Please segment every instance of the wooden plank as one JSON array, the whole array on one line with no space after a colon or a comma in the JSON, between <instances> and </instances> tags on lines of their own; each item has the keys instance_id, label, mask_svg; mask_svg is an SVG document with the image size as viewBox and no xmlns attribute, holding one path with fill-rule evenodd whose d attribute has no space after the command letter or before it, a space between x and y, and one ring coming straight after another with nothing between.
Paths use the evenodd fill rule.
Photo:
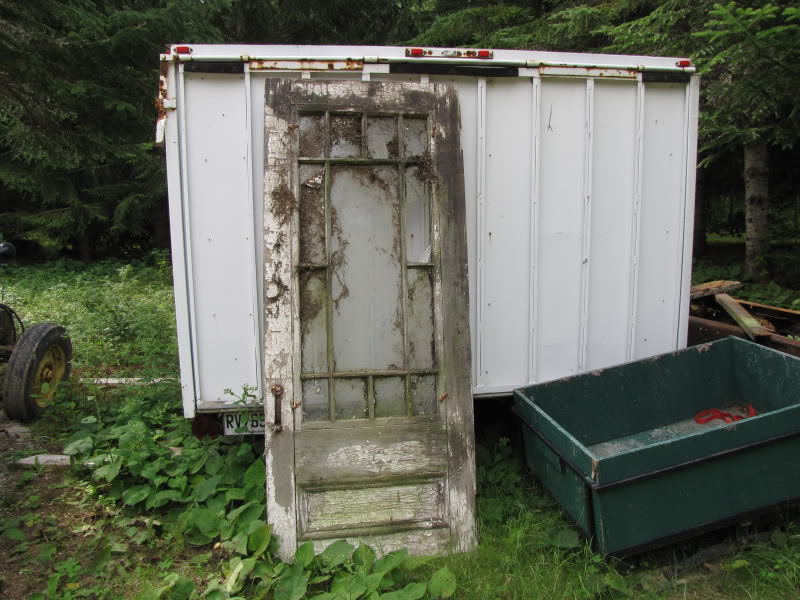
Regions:
<instances>
[{"instance_id":1,"label":"wooden plank","mask_svg":"<svg viewBox=\"0 0 800 600\"><path fill-rule=\"evenodd\" d=\"M300 501L300 518L302 535L315 532L351 531L355 528L375 527L416 526L426 522L436 522L447 526L445 511L446 506L443 500L446 488L445 479L441 477L426 482L372 487L329 489L303 492ZM332 535L324 537L337 537Z\"/></svg>"},{"instance_id":2,"label":"wooden plank","mask_svg":"<svg viewBox=\"0 0 800 600\"><path fill-rule=\"evenodd\" d=\"M448 528L431 528L427 529L416 529L411 531L396 533L388 535L376 534L372 537L367 535L328 539L314 541L315 552L320 552L325 548L339 539L344 539L353 545L366 544L372 547L379 556L401 549L416 548L418 555L427 556L446 553L450 548L450 533Z\"/></svg>"},{"instance_id":3,"label":"wooden plank","mask_svg":"<svg viewBox=\"0 0 800 600\"><path fill-rule=\"evenodd\" d=\"M727 294L715 294L715 300L728 314L745 332L754 342L770 336L771 332L760 324L761 323L734 299Z\"/></svg>"},{"instance_id":4,"label":"wooden plank","mask_svg":"<svg viewBox=\"0 0 800 600\"><path fill-rule=\"evenodd\" d=\"M451 527L451 541L454 552L465 552L473 549L478 542L475 515L475 452L472 392L469 308L468 257L462 150L460 144L461 119L458 99L454 86L435 84L436 104L434 111L435 132L433 141L439 178L435 187L434 237L440 236L441 268L441 283L437 290L437 304L442 307L441 332L443 365L445 378L440 410L446 411L448 442L449 516Z\"/></svg>"},{"instance_id":5,"label":"wooden plank","mask_svg":"<svg viewBox=\"0 0 800 600\"><path fill-rule=\"evenodd\" d=\"M266 431L265 436L266 490L267 517L280 544L279 554L284 561L293 557L296 547L296 500L294 484L294 432L293 405L295 401L295 355L293 349L299 346L299 332L293 328L293 306L297 306L296 276L292 268L296 252L292 245L296 206L296 180L291 154L291 146L297 133L291 129L290 80L276 78L267 80L265 95L264 276L264 386Z\"/></svg>"},{"instance_id":6,"label":"wooden plank","mask_svg":"<svg viewBox=\"0 0 800 600\"><path fill-rule=\"evenodd\" d=\"M447 470L447 434L441 422L394 427L304 430L295 432L295 452L297 483L304 487L340 487L343 482L373 482L378 478L430 477L445 474Z\"/></svg>"},{"instance_id":7,"label":"wooden plank","mask_svg":"<svg viewBox=\"0 0 800 600\"><path fill-rule=\"evenodd\" d=\"M699 284L691 287L690 292L690 299L693 300L707 296L730 292L740 288L742 284L737 281L720 280Z\"/></svg>"},{"instance_id":8,"label":"wooden plank","mask_svg":"<svg viewBox=\"0 0 800 600\"><path fill-rule=\"evenodd\" d=\"M736 299L739 303L747 309L757 314L761 314L765 317L772 319L780 319L800 323L800 311L744 300Z\"/></svg>"}]
</instances>

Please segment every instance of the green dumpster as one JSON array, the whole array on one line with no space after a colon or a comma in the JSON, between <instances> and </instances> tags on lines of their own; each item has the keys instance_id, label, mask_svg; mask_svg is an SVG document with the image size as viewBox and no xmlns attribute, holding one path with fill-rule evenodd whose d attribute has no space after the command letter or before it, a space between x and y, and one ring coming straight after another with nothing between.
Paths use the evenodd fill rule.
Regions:
<instances>
[{"instance_id":1,"label":"green dumpster","mask_svg":"<svg viewBox=\"0 0 800 600\"><path fill-rule=\"evenodd\" d=\"M514 409L522 423L527 464L600 553L630 554L733 522L751 514L794 502L800 498L800 359L735 337L655 357L514 391ZM719 418L700 424L694 417L708 409L718 409L739 419L729 423Z\"/></svg>"}]
</instances>

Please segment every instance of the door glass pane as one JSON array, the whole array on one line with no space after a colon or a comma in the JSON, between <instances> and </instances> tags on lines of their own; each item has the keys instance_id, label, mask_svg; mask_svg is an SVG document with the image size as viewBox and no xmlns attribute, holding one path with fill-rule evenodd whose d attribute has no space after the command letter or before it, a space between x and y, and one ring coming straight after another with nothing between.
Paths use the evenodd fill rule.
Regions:
<instances>
[{"instance_id":1,"label":"door glass pane","mask_svg":"<svg viewBox=\"0 0 800 600\"><path fill-rule=\"evenodd\" d=\"M324 115L301 115L299 126L299 150L300 156L307 157L322 157L324 154L324 126L325 122Z\"/></svg>"},{"instance_id":2,"label":"door glass pane","mask_svg":"<svg viewBox=\"0 0 800 600\"><path fill-rule=\"evenodd\" d=\"M429 185L426 179L426 172L418 166L408 166L405 171L405 210L406 232L406 260L412 263L426 263L431 261L430 218L430 206Z\"/></svg>"},{"instance_id":3,"label":"door glass pane","mask_svg":"<svg viewBox=\"0 0 800 600\"><path fill-rule=\"evenodd\" d=\"M374 377L375 411L375 417L405 416L407 414L405 394L405 377Z\"/></svg>"},{"instance_id":4,"label":"door glass pane","mask_svg":"<svg viewBox=\"0 0 800 600\"><path fill-rule=\"evenodd\" d=\"M306 380L302 382L302 398L303 419L307 421L329 420L328 379L315 379L313 380Z\"/></svg>"},{"instance_id":5,"label":"door glass pane","mask_svg":"<svg viewBox=\"0 0 800 600\"><path fill-rule=\"evenodd\" d=\"M331 196L331 217L332 321L335 371L375 369L399 369L404 367L401 248L400 236L399 177L398 169L393 166L368 166L334 165L332 169Z\"/></svg>"},{"instance_id":6,"label":"door glass pane","mask_svg":"<svg viewBox=\"0 0 800 600\"><path fill-rule=\"evenodd\" d=\"M394 159L398 157L399 153L399 145L397 131L397 121L395 117L369 117L367 128L367 147L368 157L382 159Z\"/></svg>"},{"instance_id":7,"label":"door glass pane","mask_svg":"<svg viewBox=\"0 0 800 600\"><path fill-rule=\"evenodd\" d=\"M324 270L302 271L299 276L300 292L301 367L301 373L327 373L327 325L326 304L327 300L325 274Z\"/></svg>"},{"instance_id":8,"label":"door glass pane","mask_svg":"<svg viewBox=\"0 0 800 600\"><path fill-rule=\"evenodd\" d=\"M361 141L362 137L361 124L361 115L332 115L330 120L331 126L331 149L330 156L339 158L352 157L361 157Z\"/></svg>"},{"instance_id":9,"label":"door glass pane","mask_svg":"<svg viewBox=\"0 0 800 600\"><path fill-rule=\"evenodd\" d=\"M300 229L299 233L300 259L301 264L325 264L325 235L324 167L318 165L299 165L300 196L299 215Z\"/></svg>"},{"instance_id":10,"label":"door glass pane","mask_svg":"<svg viewBox=\"0 0 800 600\"><path fill-rule=\"evenodd\" d=\"M413 414L417 415L422 414L433 414L437 412L436 383L436 379L434 375L421 375L423 376L411 375L410 390L412 401Z\"/></svg>"},{"instance_id":11,"label":"door glass pane","mask_svg":"<svg viewBox=\"0 0 800 600\"><path fill-rule=\"evenodd\" d=\"M406 159L425 155L428 151L428 143L427 120L423 118L404 117L404 127L403 136L405 155Z\"/></svg>"},{"instance_id":12,"label":"door glass pane","mask_svg":"<svg viewBox=\"0 0 800 600\"><path fill-rule=\"evenodd\" d=\"M408 295L407 310L407 331L409 354L409 369L430 369L435 366L434 307L432 270L428 267L407 269L407 291Z\"/></svg>"},{"instance_id":13,"label":"door glass pane","mask_svg":"<svg viewBox=\"0 0 800 600\"><path fill-rule=\"evenodd\" d=\"M337 420L344 419L367 418L368 414L367 387L365 379L357 378L336 379L334 383L335 395L335 415Z\"/></svg>"}]
</instances>

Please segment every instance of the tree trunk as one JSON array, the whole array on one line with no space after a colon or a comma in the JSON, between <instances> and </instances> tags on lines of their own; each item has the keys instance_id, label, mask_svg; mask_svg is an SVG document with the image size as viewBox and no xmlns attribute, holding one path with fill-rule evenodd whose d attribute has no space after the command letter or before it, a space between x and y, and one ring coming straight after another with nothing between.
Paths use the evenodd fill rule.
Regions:
<instances>
[{"instance_id":1,"label":"tree trunk","mask_svg":"<svg viewBox=\"0 0 800 600\"><path fill-rule=\"evenodd\" d=\"M704 170L697 167L696 172L695 205L694 219L693 240L693 256L707 256L706 231L705 204L704 187Z\"/></svg>"},{"instance_id":2,"label":"tree trunk","mask_svg":"<svg viewBox=\"0 0 800 600\"><path fill-rule=\"evenodd\" d=\"M744 146L745 213L746 229L745 273L748 278L763 282L769 279L769 273L767 263L767 256L770 246L768 215L769 204L768 185L768 155L766 143L751 143Z\"/></svg>"}]
</instances>

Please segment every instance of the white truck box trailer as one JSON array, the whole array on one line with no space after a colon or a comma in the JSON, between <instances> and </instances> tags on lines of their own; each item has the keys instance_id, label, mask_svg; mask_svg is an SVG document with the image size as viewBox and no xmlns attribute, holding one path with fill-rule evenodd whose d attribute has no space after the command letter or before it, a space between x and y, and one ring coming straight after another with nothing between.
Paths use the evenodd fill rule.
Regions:
<instances>
[{"instance_id":1,"label":"white truck box trailer","mask_svg":"<svg viewBox=\"0 0 800 600\"><path fill-rule=\"evenodd\" d=\"M455 86L460 107L467 222L473 396L499 396L519 387L685 348L690 278L699 81L690 60L677 58L498 50L380 47L209 45L174 45L162 57L157 137L166 147L176 309L184 414L236 412L263 403L264 288L263 275L265 82L268 78L396 82L449 83Z\"/></svg>"}]
</instances>

